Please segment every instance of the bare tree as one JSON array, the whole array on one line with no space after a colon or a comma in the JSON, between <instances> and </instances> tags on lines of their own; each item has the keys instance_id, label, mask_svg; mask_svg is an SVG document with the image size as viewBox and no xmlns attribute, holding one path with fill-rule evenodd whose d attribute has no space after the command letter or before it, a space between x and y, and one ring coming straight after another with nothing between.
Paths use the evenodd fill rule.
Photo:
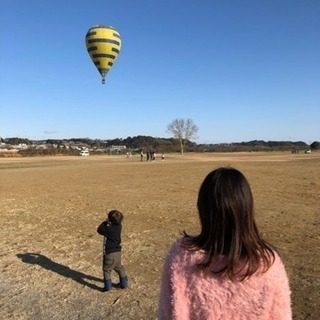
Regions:
<instances>
[{"instance_id":1,"label":"bare tree","mask_svg":"<svg viewBox=\"0 0 320 320\"><path fill-rule=\"evenodd\" d=\"M180 144L181 154L183 155L186 142L191 140L192 138L196 138L196 135L198 131L198 127L194 124L193 120L189 119L178 119L178 118L174 120L167 126L167 131L172 134L174 138L179 140Z\"/></svg>"}]
</instances>

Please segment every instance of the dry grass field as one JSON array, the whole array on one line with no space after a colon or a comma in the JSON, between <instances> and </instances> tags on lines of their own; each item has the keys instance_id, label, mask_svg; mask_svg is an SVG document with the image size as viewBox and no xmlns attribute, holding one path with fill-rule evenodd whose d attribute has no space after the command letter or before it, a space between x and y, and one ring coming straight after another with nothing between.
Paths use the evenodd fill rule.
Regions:
<instances>
[{"instance_id":1,"label":"dry grass field","mask_svg":"<svg viewBox=\"0 0 320 320\"><path fill-rule=\"evenodd\" d=\"M160 279L163 262L169 247L183 229L191 233L198 231L196 204L198 188L208 172L220 166L232 166L239 169L246 175L253 189L258 225L264 237L278 248L282 256L290 278L294 319L320 319L319 295L320 291L320 218L320 153L306 154L274 153L233 153L235 154L167 155L165 160L158 159L153 162L141 162L138 155L131 158L111 156L25 158L0 158L0 256L0 319L156 319ZM107 293L101 292L102 237L95 230L110 209L119 209L126 216L123 224L123 262L128 272L130 288L126 290L113 290Z\"/></svg>"}]
</instances>

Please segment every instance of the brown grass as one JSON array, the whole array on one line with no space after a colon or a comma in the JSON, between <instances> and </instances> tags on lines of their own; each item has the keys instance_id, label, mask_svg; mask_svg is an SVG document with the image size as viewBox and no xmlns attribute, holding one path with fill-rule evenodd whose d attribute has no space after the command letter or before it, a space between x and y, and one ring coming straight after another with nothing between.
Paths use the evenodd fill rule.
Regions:
<instances>
[{"instance_id":1,"label":"brown grass","mask_svg":"<svg viewBox=\"0 0 320 320\"><path fill-rule=\"evenodd\" d=\"M184 228L190 233L198 231L196 201L199 185L208 172L221 165L231 165L241 170L250 182L254 193L258 224L264 237L281 251L291 282L294 319L320 319L319 301L320 283L319 217L320 201L320 153L294 155L287 153L237 153L175 156L167 155L165 161L141 162L139 156L130 158L111 156L27 158L0 158L0 208L1 238L0 319L156 319L160 279L163 262L169 246ZM123 227L123 262L129 275L130 289L100 293L101 283L102 237L96 233L96 228L105 217L106 212L114 208L122 211L125 216Z\"/></svg>"}]
</instances>

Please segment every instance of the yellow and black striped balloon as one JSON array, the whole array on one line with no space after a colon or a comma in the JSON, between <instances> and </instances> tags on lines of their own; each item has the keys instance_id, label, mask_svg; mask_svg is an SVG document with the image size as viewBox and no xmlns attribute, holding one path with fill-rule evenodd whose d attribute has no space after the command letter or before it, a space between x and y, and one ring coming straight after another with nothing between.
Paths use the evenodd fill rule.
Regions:
<instances>
[{"instance_id":1,"label":"yellow and black striped balloon","mask_svg":"<svg viewBox=\"0 0 320 320\"><path fill-rule=\"evenodd\" d=\"M86 35L86 44L87 50L93 62L97 68L102 77L102 83L105 83L105 77L110 69L113 65L115 61L119 54L121 47L121 37L119 33L115 28L111 26L100 25L96 25L89 29Z\"/></svg>"}]
</instances>

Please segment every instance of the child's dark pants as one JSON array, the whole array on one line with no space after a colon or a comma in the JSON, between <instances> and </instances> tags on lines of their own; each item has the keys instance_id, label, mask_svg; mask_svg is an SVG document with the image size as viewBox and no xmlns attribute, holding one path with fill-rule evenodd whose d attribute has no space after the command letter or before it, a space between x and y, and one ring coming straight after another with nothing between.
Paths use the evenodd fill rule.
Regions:
<instances>
[{"instance_id":1,"label":"child's dark pants","mask_svg":"<svg viewBox=\"0 0 320 320\"><path fill-rule=\"evenodd\" d=\"M126 273L124 268L122 264L121 263L121 252L116 252L108 254L104 254L103 259L103 269L104 279L107 280L111 279L111 273L113 269L118 274L120 278L126 277Z\"/></svg>"}]
</instances>

